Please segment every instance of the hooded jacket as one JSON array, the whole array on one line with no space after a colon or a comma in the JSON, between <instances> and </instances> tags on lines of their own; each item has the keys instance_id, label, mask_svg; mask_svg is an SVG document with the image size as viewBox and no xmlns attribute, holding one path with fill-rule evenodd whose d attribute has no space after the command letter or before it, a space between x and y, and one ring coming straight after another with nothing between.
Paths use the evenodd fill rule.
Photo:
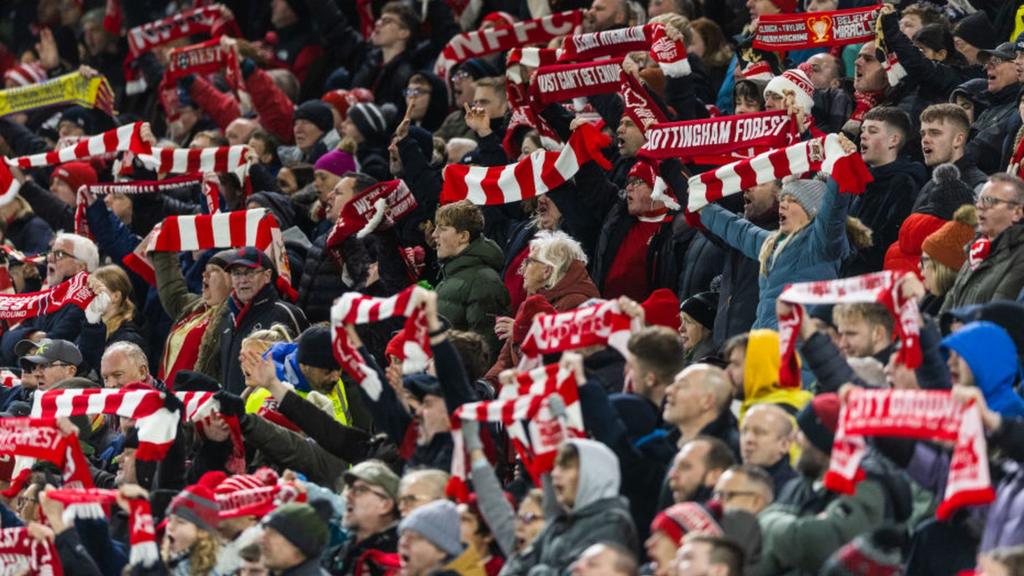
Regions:
<instances>
[{"instance_id":1,"label":"hooded jacket","mask_svg":"<svg viewBox=\"0 0 1024 576\"><path fill-rule=\"evenodd\" d=\"M849 244L846 234L846 218L852 195L840 192L835 181L829 178L823 201L818 213L805 227L795 233L784 248L778 250L766 274L758 273L759 300L754 328L777 328L775 301L786 285L791 283L834 279L838 277L839 263L849 254ZM771 233L713 203L700 212L701 221L710 232L718 236L731 246L741 251L750 259L759 261L761 248Z\"/></svg>"},{"instance_id":2,"label":"hooded jacket","mask_svg":"<svg viewBox=\"0 0 1024 576\"><path fill-rule=\"evenodd\" d=\"M990 409L1007 417L1024 417L1024 400L1013 389L1015 379L1019 371L1017 351L1013 341L1004 329L990 321L973 322L943 339L942 343L944 347L954 351L965 360L973 374L975 385L980 388Z\"/></svg>"},{"instance_id":3,"label":"hooded jacket","mask_svg":"<svg viewBox=\"0 0 1024 576\"><path fill-rule=\"evenodd\" d=\"M416 77L425 79L431 88L431 93L429 97L429 101L424 118L417 123L417 125L432 133L439 129L446 118L448 113L448 90L445 82L432 73L425 71L420 71L415 74Z\"/></svg>"},{"instance_id":4,"label":"hooded jacket","mask_svg":"<svg viewBox=\"0 0 1024 576\"><path fill-rule=\"evenodd\" d=\"M739 413L741 422L747 411L755 404L768 403L778 405L788 412L794 414L804 407L813 397L811 393L800 388L782 388L778 386L779 371L781 363L779 352L780 348L778 331L765 329L750 330L747 346L743 380L744 396Z\"/></svg>"},{"instance_id":5,"label":"hooded jacket","mask_svg":"<svg viewBox=\"0 0 1024 576\"><path fill-rule=\"evenodd\" d=\"M488 238L481 236L474 240L459 254L441 261L441 279L436 288L438 296L438 312L450 321L453 328L459 330L471 330L481 335L493 351L500 349L494 332L495 316L508 313L509 297L499 274L504 260L499 246Z\"/></svg>"},{"instance_id":6,"label":"hooded jacket","mask_svg":"<svg viewBox=\"0 0 1024 576\"><path fill-rule=\"evenodd\" d=\"M526 575L535 576L552 576L567 573L571 565L588 546L601 542L614 542L632 551L638 548L637 534L626 500L618 495L621 477L618 458L609 448L600 442L584 439L573 439L567 441L577 448L579 459L578 482L574 505L568 510L564 510L545 520L545 526L534 542L520 553L509 558L501 572L502 576Z\"/></svg>"}]
</instances>

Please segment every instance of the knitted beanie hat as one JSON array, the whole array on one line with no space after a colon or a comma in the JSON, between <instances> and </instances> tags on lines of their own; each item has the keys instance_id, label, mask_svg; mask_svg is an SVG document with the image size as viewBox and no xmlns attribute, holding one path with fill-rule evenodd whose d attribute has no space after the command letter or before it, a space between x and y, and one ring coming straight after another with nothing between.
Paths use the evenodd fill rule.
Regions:
<instances>
[{"instance_id":1,"label":"knitted beanie hat","mask_svg":"<svg viewBox=\"0 0 1024 576\"><path fill-rule=\"evenodd\" d=\"M223 472L219 474L207 473L197 483L187 487L172 499L167 511L167 515L175 515L187 521L208 532L215 533L217 529L219 518L219 507L212 489L224 478Z\"/></svg>"},{"instance_id":2,"label":"knitted beanie hat","mask_svg":"<svg viewBox=\"0 0 1024 576\"><path fill-rule=\"evenodd\" d=\"M348 110L352 104L359 102L374 102L373 94L365 88L355 88L350 90L340 89L329 91L321 97L322 101L332 106L340 115L342 119L346 119Z\"/></svg>"},{"instance_id":3,"label":"knitted beanie hat","mask_svg":"<svg viewBox=\"0 0 1024 576\"><path fill-rule=\"evenodd\" d=\"M275 495L274 490L279 479L277 474L271 468L261 467L252 474L234 475L226 478L218 484L214 490L215 496L219 506L221 519L245 516L249 515L262 517L272 512L275 507L274 499Z\"/></svg>"},{"instance_id":4,"label":"knitted beanie hat","mask_svg":"<svg viewBox=\"0 0 1024 576\"><path fill-rule=\"evenodd\" d=\"M824 393L817 396L797 414L797 423L807 439L817 448L827 454L831 454L835 431L837 431L840 405L837 393Z\"/></svg>"},{"instance_id":5,"label":"knitted beanie hat","mask_svg":"<svg viewBox=\"0 0 1024 576\"><path fill-rule=\"evenodd\" d=\"M465 550L461 541L460 528L460 517L455 504L448 500L438 500L427 504L418 508L400 522L398 531L402 534L409 530L413 531L452 558L460 555Z\"/></svg>"},{"instance_id":6,"label":"knitted beanie hat","mask_svg":"<svg viewBox=\"0 0 1024 576\"><path fill-rule=\"evenodd\" d=\"M328 523L330 516L330 504L323 500L315 500L310 503L289 503L280 507L264 520L263 526L276 531L298 549L308 559L319 558L328 541L329 531Z\"/></svg>"},{"instance_id":7,"label":"knitted beanie hat","mask_svg":"<svg viewBox=\"0 0 1024 576\"><path fill-rule=\"evenodd\" d=\"M348 118L353 122L365 139L370 140L377 140L382 138L387 132L387 119L383 110L375 104L371 103L358 103L351 106L348 111Z\"/></svg>"},{"instance_id":8,"label":"knitted beanie hat","mask_svg":"<svg viewBox=\"0 0 1024 576\"><path fill-rule=\"evenodd\" d=\"M42 82L47 80L47 73L38 63L27 63L15 66L7 70L4 74L5 81L13 87L22 87Z\"/></svg>"},{"instance_id":9,"label":"knitted beanie hat","mask_svg":"<svg viewBox=\"0 0 1024 576\"><path fill-rule=\"evenodd\" d=\"M89 164L85 162L67 162L56 167L51 176L51 181L56 180L63 180L75 194L80 186L95 184L98 182L98 177L94 168Z\"/></svg>"},{"instance_id":10,"label":"knitted beanie hat","mask_svg":"<svg viewBox=\"0 0 1024 576\"><path fill-rule=\"evenodd\" d=\"M980 49L990 49L995 48L998 43L1000 36L994 28L986 13L980 10L963 18L954 28L953 35Z\"/></svg>"},{"instance_id":11,"label":"knitted beanie hat","mask_svg":"<svg viewBox=\"0 0 1024 576\"><path fill-rule=\"evenodd\" d=\"M314 170L322 170L340 177L349 172L353 172L357 171L357 167L355 159L350 153L339 150L332 150L319 157L314 165Z\"/></svg>"},{"instance_id":12,"label":"knitted beanie hat","mask_svg":"<svg viewBox=\"0 0 1024 576\"><path fill-rule=\"evenodd\" d=\"M293 114L293 121L306 120L313 124L324 133L328 132L334 128L334 118L330 108L327 104L319 100L310 100L303 103L296 108Z\"/></svg>"},{"instance_id":13,"label":"knitted beanie hat","mask_svg":"<svg viewBox=\"0 0 1024 576\"><path fill-rule=\"evenodd\" d=\"M704 327L709 330L713 329L715 317L717 312L718 297L718 293L714 292L701 292L686 299L680 306L680 311L684 312Z\"/></svg>"},{"instance_id":14,"label":"knitted beanie hat","mask_svg":"<svg viewBox=\"0 0 1024 576\"><path fill-rule=\"evenodd\" d=\"M297 345L296 356L297 363L328 370L334 370L339 368L339 364L334 356L331 341L331 330L325 326L314 326L309 328L300 335Z\"/></svg>"},{"instance_id":15,"label":"knitted beanie hat","mask_svg":"<svg viewBox=\"0 0 1024 576\"><path fill-rule=\"evenodd\" d=\"M794 92L796 103L806 114L810 114L814 104L813 98L815 89L807 73L802 68L788 69L780 75L773 78L769 81L765 89L765 94L771 92L780 95L785 95L785 91L790 90Z\"/></svg>"},{"instance_id":16,"label":"knitted beanie hat","mask_svg":"<svg viewBox=\"0 0 1024 576\"><path fill-rule=\"evenodd\" d=\"M827 190L826 184L820 180L810 179L801 179L792 181L784 184L780 195L780 199L787 196L791 197L796 203L798 203L811 219L815 217L822 203Z\"/></svg>"},{"instance_id":17,"label":"knitted beanie hat","mask_svg":"<svg viewBox=\"0 0 1024 576\"><path fill-rule=\"evenodd\" d=\"M655 183L656 175L654 167L649 163L643 160L639 160L634 163L628 174L628 178L638 178L645 182L649 187L653 188Z\"/></svg>"},{"instance_id":18,"label":"knitted beanie hat","mask_svg":"<svg viewBox=\"0 0 1024 576\"><path fill-rule=\"evenodd\" d=\"M717 520L709 511L699 504L692 502L683 502L672 506L656 515L650 526L651 533L658 531L663 533L675 542L677 546L681 544L685 535L691 532L706 533L714 535L722 535L722 529Z\"/></svg>"},{"instance_id":19,"label":"knitted beanie hat","mask_svg":"<svg viewBox=\"0 0 1024 576\"><path fill-rule=\"evenodd\" d=\"M641 305L645 313L645 322L650 326L663 326L676 331L680 330L679 301L674 292L664 287L653 291L650 295Z\"/></svg>"},{"instance_id":20,"label":"knitted beanie hat","mask_svg":"<svg viewBox=\"0 0 1024 576\"><path fill-rule=\"evenodd\" d=\"M975 238L975 228L977 224L976 209L970 205L964 205L955 212L953 220L944 224L941 228L927 237L922 244L922 251L934 260L953 270L960 270L967 257L965 246Z\"/></svg>"}]
</instances>

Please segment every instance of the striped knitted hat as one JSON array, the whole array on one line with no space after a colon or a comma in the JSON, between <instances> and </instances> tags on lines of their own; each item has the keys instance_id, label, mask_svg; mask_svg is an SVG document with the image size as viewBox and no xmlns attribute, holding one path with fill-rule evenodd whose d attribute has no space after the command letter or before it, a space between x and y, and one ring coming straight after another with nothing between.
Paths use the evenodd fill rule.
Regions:
<instances>
[{"instance_id":1,"label":"striped knitted hat","mask_svg":"<svg viewBox=\"0 0 1024 576\"><path fill-rule=\"evenodd\" d=\"M273 470L263 467L251 474L230 476L218 484L214 491L219 510L219 518L224 519L250 515L262 517L274 510L277 492L278 476Z\"/></svg>"},{"instance_id":2,"label":"striped knitted hat","mask_svg":"<svg viewBox=\"0 0 1024 576\"><path fill-rule=\"evenodd\" d=\"M168 515L173 515L192 523L201 529L213 533L217 530L219 519L219 506L215 498L212 488L224 478L224 473L206 473L198 483L187 487L172 499L167 511Z\"/></svg>"}]
</instances>

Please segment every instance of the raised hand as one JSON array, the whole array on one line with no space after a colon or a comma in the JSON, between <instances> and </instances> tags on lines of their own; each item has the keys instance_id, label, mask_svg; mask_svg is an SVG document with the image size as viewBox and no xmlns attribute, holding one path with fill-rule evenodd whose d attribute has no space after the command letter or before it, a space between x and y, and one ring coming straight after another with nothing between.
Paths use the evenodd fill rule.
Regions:
<instances>
[{"instance_id":1,"label":"raised hand","mask_svg":"<svg viewBox=\"0 0 1024 576\"><path fill-rule=\"evenodd\" d=\"M480 137L484 137L488 135L492 132L490 125L490 119L486 111L480 107L471 107L467 102L464 106L465 110L465 121L468 127L474 131Z\"/></svg>"}]
</instances>

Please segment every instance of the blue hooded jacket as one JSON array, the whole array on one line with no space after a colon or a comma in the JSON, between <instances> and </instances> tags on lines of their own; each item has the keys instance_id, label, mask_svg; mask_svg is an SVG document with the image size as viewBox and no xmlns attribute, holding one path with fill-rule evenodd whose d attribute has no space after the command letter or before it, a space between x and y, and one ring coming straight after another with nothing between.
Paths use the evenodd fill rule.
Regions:
<instances>
[{"instance_id":1,"label":"blue hooded jacket","mask_svg":"<svg viewBox=\"0 0 1024 576\"><path fill-rule=\"evenodd\" d=\"M963 358L972 371L976 385L980 388L990 409L1004 416L1024 417L1024 400L1013 389L1015 378L1020 370L1016 347L1007 332L995 323L984 321L970 323L942 340L942 346L955 351Z\"/></svg>"}]
</instances>

